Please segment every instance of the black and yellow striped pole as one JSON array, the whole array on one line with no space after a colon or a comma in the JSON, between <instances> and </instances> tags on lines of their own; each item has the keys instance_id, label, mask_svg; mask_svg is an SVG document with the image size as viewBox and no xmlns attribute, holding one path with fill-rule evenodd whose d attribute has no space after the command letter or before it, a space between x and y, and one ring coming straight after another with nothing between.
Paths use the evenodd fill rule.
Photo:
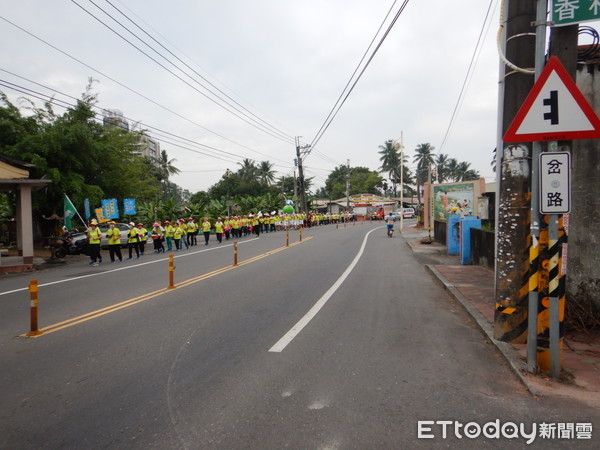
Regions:
<instances>
[{"instance_id":1,"label":"black and yellow striped pole","mask_svg":"<svg viewBox=\"0 0 600 450\"><path fill-rule=\"evenodd\" d=\"M538 318L537 353L537 364L542 371L549 372L555 379L559 376L562 365L561 356L563 341L563 327L565 303L565 285L566 279L561 269L562 263L562 244L566 242L567 237L562 224L562 216L554 215L544 216L543 223L547 224L547 229L543 229L541 234L542 252L542 259L539 274L539 283L540 297Z\"/></svg>"},{"instance_id":2,"label":"black and yellow striped pole","mask_svg":"<svg viewBox=\"0 0 600 450\"><path fill-rule=\"evenodd\" d=\"M529 282L528 317L527 359L527 370L531 373L537 372L537 339L538 317L538 309L539 293L538 289L539 273L539 235L532 233L531 237L532 241L529 250L530 263Z\"/></svg>"}]
</instances>

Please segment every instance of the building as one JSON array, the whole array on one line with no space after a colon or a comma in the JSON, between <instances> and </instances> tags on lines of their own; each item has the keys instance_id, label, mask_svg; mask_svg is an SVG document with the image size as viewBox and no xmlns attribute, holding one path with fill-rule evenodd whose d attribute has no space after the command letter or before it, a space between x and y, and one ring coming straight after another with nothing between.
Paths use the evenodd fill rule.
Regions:
<instances>
[{"instance_id":1,"label":"building","mask_svg":"<svg viewBox=\"0 0 600 450\"><path fill-rule=\"evenodd\" d=\"M115 109L110 110L105 110L103 119L103 123L105 127L117 127L122 129L126 131L130 131L129 123L124 117L122 111Z\"/></svg>"}]
</instances>

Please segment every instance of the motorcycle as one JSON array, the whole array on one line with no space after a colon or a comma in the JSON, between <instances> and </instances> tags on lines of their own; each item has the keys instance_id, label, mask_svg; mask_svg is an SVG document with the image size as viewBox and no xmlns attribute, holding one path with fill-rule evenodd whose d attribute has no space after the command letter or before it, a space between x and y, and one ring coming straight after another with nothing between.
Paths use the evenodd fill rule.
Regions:
<instances>
[{"instance_id":1,"label":"motorcycle","mask_svg":"<svg viewBox=\"0 0 600 450\"><path fill-rule=\"evenodd\" d=\"M82 254L88 256L90 255L89 245L86 239L81 239L74 242L71 235L67 234L57 238L49 242L50 247L52 247L52 256L59 259L69 255L78 255Z\"/></svg>"}]
</instances>

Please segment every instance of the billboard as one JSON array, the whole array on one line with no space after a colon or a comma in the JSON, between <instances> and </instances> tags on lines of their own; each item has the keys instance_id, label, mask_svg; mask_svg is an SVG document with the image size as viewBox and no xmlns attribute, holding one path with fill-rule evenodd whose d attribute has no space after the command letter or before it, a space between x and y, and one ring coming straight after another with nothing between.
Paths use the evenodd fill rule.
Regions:
<instances>
[{"instance_id":1,"label":"billboard","mask_svg":"<svg viewBox=\"0 0 600 450\"><path fill-rule=\"evenodd\" d=\"M465 216L478 215L477 200L481 195L481 184L480 180L475 180L456 183L433 185L433 212L434 220L441 221L447 221L449 214L455 214Z\"/></svg>"}]
</instances>

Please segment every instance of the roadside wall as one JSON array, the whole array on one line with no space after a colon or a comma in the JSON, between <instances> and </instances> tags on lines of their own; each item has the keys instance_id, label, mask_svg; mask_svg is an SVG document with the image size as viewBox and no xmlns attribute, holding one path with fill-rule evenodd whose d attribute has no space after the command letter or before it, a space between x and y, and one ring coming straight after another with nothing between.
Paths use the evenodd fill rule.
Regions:
<instances>
[{"instance_id":1,"label":"roadside wall","mask_svg":"<svg viewBox=\"0 0 600 450\"><path fill-rule=\"evenodd\" d=\"M576 296L580 299L584 297L592 302L600 309L600 271L598 265L600 250L600 182L600 139L573 141L572 158L572 170L571 213L569 217L568 240L567 296L572 298ZM578 86L597 114L600 114L600 64L578 65L576 81Z\"/></svg>"}]
</instances>

